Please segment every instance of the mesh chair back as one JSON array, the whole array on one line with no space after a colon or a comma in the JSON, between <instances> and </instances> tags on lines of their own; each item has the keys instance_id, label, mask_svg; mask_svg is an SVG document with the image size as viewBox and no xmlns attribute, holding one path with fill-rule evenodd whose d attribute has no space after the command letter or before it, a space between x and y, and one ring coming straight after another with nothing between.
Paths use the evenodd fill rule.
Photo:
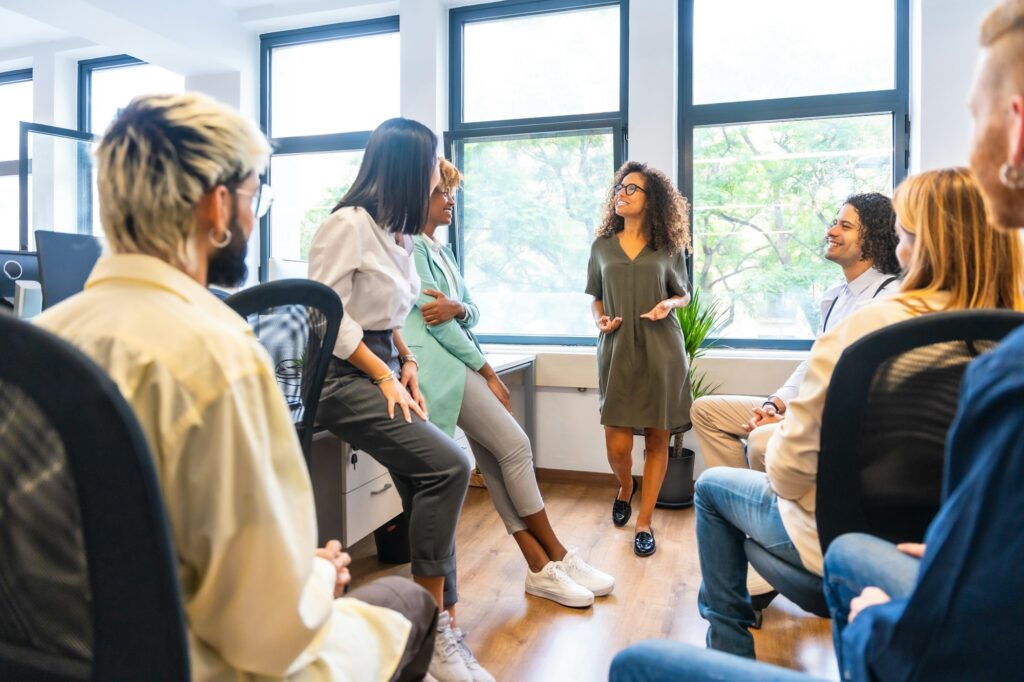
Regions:
<instances>
[{"instance_id":1,"label":"mesh chair back","mask_svg":"<svg viewBox=\"0 0 1024 682\"><path fill-rule=\"evenodd\" d=\"M941 503L946 435L958 409L961 380L968 363L993 347L1007 334L1024 321L1024 314L1006 311L986 310L930 314L879 330L860 339L843 352L830 381L823 417L817 493L817 516L819 535L823 553L834 538L845 532L866 532L894 542L920 542Z\"/></svg>"},{"instance_id":2,"label":"mesh chair back","mask_svg":"<svg viewBox=\"0 0 1024 682\"><path fill-rule=\"evenodd\" d=\"M112 381L82 353L48 333L12 317L0 316L0 497L0 679L24 680L107 679L188 680L189 672L187 641L176 568L162 499L147 444L131 410Z\"/></svg>"},{"instance_id":3,"label":"mesh chair back","mask_svg":"<svg viewBox=\"0 0 1024 682\"><path fill-rule=\"evenodd\" d=\"M224 302L248 320L258 339L271 356L277 381L291 412L308 465L310 455L314 423L321 392L343 315L342 301L333 290L319 282L301 279L285 279L258 285L228 297Z\"/></svg>"}]
</instances>

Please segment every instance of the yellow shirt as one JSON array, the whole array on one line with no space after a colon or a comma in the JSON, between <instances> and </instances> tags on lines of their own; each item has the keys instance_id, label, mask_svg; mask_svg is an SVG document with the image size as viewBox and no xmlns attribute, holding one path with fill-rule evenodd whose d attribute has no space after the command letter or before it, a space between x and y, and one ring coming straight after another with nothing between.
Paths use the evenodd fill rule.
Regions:
<instances>
[{"instance_id":1,"label":"yellow shirt","mask_svg":"<svg viewBox=\"0 0 1024 682\"><path fill-rule=\"evenodd\" d=\"M311 484L297 437L268 357L245 321L184 273L153 257L138 255L115 255L100 259L87 282L85 291L36 317L38 325L69 340L108 372L134 409L152 451L171 528L188 627L193 680L201 680L388 680L397 666L412 626L401 614L352 599L333 599L335 571L331 562L314 557L317 535Z\"/></svg>"},{"instance_id":2,"label":"yellow shirt","mask_svg":"<svg viewBox=\"0 0 1024 682\"><path fill-rule=\"evenodd\" d=\"M816 524L816 485L822 416L826 394L834 368L844 349L866 334L917 315L896 299L888 298L871 302L819 337L812 347L808 360L808 371L799 389L798 396L788 405L785 416L769 441L765 456L766 472L772 488L779 497L778 508L785 528L807 570L819 575L823 574L823 560ZM946 293L937 293L923 300L936 310L941 309L949 299Z\"/></svg>"}]
</instances>

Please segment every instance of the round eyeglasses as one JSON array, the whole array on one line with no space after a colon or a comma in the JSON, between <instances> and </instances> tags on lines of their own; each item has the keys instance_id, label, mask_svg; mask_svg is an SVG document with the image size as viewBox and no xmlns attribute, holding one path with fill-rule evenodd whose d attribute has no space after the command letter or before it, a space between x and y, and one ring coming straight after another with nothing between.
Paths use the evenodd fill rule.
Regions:
<instances>
[{"instance_id":1,"label":"round eyeglasses","mask_svg":"<svg viewBox=\"0 0 1024 682\"><path fill-rule=\"evenodd\" d=\"M646 194L648 192L644 188L634 183L624 185L620 183L615 185L613 188L613 195L616 195L625 190L625 195L630 196L634 194L638 191L640 191Z\"/></svg>"}]
</instances>

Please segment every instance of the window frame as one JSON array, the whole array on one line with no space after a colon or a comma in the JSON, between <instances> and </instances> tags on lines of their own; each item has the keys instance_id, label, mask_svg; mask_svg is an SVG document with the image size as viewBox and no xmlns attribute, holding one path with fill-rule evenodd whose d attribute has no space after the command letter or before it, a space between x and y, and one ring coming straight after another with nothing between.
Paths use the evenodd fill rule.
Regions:
<instances>
[{"instance_id":1,"label":"window frame","mask_svg":"<svg viewBox=\"0 0 1024 682\"><path fill-rule=\"evenodd\" d=\"M344 39L399 32L399 15L260 34L260 63L259 104L260 126L270 142L274 155L283 155L325 152L357 151L365 149L372 131L362 131L279 137L272 137L272 114L271 110L272 84L271 80L273 52L275 48L300 45ZM268 281L271 243L271 215L269 211L260 221L260 246L258 282ZM271 182L269 161L266 171L266 182Z\"/></svg>"},{"instance_id":2,"label":"window frame","mask_svg":"<svg viewBox=\"0 0 1024 682\"><path fill-rule=\"evenodd\" d=\"M91 132L92 76L95 71L115 69L128 66L143 65L148 63L126 54L109 56L78 61L78 115L77 122L79 131L89 133Z\"/></svg>"},{"instance_id":3,"label":"window frame","mask_svg":"<svg viewBox=\"0 0 1024 682\"><path fill-rule=\"evenodd\" d=\"M33 70L30 68L15 70L0 73L0 86L25 82L31 82L33 79ZM15 158L13 159L0 159L0 177L7 176L17 176L19 160Z\"/></svg>"},{"instance_id":4,"label":"window frame","mask_svg":"<svg viewBox=\"0 0 1024 682\"><path fill-rule=\"evenodd\" d=\"M678 160L680 193L689 198L693 196L694 165L693 160L693 128L720 125L736 125L783 121L793 121L872 114L891 114L893 142L893 188L907 176L910 160L910 0L894 0L895 32L894 88L881 90L694 105L693 100L693 62L694 0L680 0L678 16L679 25L678 76ZM721 347L794 350L808 350L813 340L714 337L704 343ZM691 288L693 284L693 253L686 256Z\"/></svg>"},{"instance_id":5,"label":"window frame","mask_svg":"<svg viewBox=\"0 0 1024 682\"><path fill-rule=\"evenodd\" d=\"M613 139L613 167L609 176L627 159L628 137L629 34L629 0L508 0L486 4L454 8L449 11L449 129L444 135L445 156L451 159L456 142L535 133L584 132L611 128ZM612 6L619 6L620 58L619 109L615 111L581 114L464 122L463 28L468 24L499 19L506 19ZM521 345L596 346L596 334L588 336L500 334L476 334L480 342ZM448 234L449 243L456 257L461 274L465 274L463 213L464 201L456 203L456 218ZM581 273L580 292L583 288L585 273Z\"/></svg>"}]
</instances>

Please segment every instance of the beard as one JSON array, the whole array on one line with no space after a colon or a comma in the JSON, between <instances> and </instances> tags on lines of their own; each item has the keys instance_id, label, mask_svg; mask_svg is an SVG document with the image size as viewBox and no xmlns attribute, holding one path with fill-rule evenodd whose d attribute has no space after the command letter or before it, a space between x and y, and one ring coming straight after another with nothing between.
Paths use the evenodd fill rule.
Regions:
<instances>
[{"instance_id":1,"label":"beard","mask_svg":"<svg viewBox=\"0 0 1024 682\"><path fill-rule=\"evenodd\" d=\"M244 283L247 276L246 256L247 252L247 241L237 219L237 215L233 211L229 228L231 239L230 244L213 252L210 256L208 263L207 281L209 285L232 288L237 287Z\"/></svg>"},{"instance_id":2,"label":"beard","mask_svg":"<svg viewBox=\"0 0 1024 682\"><path fill-rule=\"evenodd\" d=\"M1000 167L1006 162L1007 144L1007 133L995 126L989 125L975 142L970 159L970 167L983 192L990 215L997 227L1010 228L1024 228L1024 190L1016 190L1006 187L999 178Z\"/></svg>"}]
</instances>

